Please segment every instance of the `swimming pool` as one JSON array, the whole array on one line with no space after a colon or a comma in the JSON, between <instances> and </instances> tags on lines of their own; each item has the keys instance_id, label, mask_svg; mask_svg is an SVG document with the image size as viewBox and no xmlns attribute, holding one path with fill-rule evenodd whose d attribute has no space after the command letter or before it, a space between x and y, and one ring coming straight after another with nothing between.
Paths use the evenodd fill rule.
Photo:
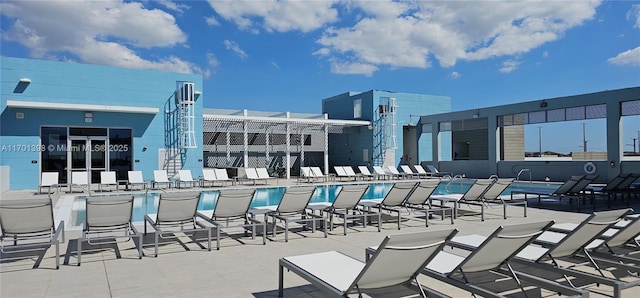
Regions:
<instances>
[{"instance_id":1,"label":"swimming pool","mask_svg":"<svg viewBox=\"0 0 640 298\"><path fill-rule=\"evenodd\" d=\"M133 222L142 222L145 214L157 214L160 192L150 192L145 195L144 193L134 195L134 201ZM251 207L277 206L286 188L287 187L265 187L261 188L256 188L256 193L252 202ZM85 205L84 201L87 197L74 197L70 214L67 220L67 226L81 226L85 218ZM331 203L333 202L342 185L318 185L311 200L312 203L326 202ZM509 195L513 191L539 190L552 191L557 188L559 184L548 183L514 182L511 186L504 191L502 195ZM434 194L463 193L469 188L473 180L467 179L450 182L441 182ZM370 187L363 197L362 200L383 199L394 183L369 183ZM197 210L213 210L220 190L202 190L202 197Z\"/></svg>"}]
</instances>

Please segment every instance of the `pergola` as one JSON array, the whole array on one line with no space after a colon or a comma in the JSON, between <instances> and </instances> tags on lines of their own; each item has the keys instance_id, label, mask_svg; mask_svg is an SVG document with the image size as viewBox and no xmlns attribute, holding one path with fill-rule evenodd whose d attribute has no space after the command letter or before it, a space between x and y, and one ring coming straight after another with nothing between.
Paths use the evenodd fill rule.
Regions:
<instances>
[{"instance_id":1,"label":"pergola","mask_svg":"<svg viewBox=\"0 0 640 298\"><path fill-rule=\"evenodd\" d=\"M324 170L327 175L329 167L328 154L328 134L333 133L342 133L345 127L371 126L371 121L328 119L328 114L294 114L289 112L279 113L259 112L244 110L223 110L205 109L203 115L203 133L215 133L210 141L205 137L203 147L204 151L219 151L217 145L206 144L209 142L224 145L225 149L227 162L231 161L231 152L243 151L243 167L248 167L250 145L254 151L264 151L265 160L269 161L275 144L285 151L285 161L286 177L290 179L291 158L292 146L298 146L300 165L304 165L305 135L321 136L324 160ZM260 150L256 150L256 146L263 148ZM236 136L241 136L239 141ZM215 149L210 147L215 145Z\"/></svg>"}]
</instances>

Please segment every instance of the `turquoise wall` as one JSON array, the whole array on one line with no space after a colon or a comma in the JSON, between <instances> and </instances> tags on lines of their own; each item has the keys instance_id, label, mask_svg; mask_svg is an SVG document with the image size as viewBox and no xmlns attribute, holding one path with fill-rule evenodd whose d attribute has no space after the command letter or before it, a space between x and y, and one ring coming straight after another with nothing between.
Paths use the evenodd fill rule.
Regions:
<instances>
[{"instance_id":1,"label":"turquoise wall","mask_svg":"<svg viewBox=\"0 0 640 298\"><path fill-rule=\"evenodd\" d=\"M361 120L373 121L382 97L396 98L396 133L398 148L396 152L395 163L399 164L403 154L402 149L403 139L402 126L407 125L411 122L416 126L419 116L451 112L451 97L420 94L402 93L383 91L372 90L360 93L353 92L340 94L323 100L323 113L327 113L330 119ZM367 163L362 161L362 150L367 148L370 161L373 157L373 131L362 128L347 128L343 134L331 134L329 143L330 165L366 165ZM425 135L418 138L418 156L420 160L430 160L432 155L431 140L430 135ZM353 102L357 99L362 99L362 118L353 118ZM443 148L448 152L451 148Z\"/></svg>"},{"instance_id":2,"label":"turquoise wall","mask_svg":"<svg viewBox=\"0 0 640 298\"><path fill-rule=\"evenodd\" d=\"M195 90L202 91L202 79L200 75L120 68L106 66L4 57L0 57L0 109L1 113L0 128L0 147L5 149L0 154L0 165L10 166L10 189L36 189L39 183L40 153L29 149L40 144L40 126L67 126L131 128L134 134L133 145L133 159L137 161L133 165L133 169L143 171L145 179L153 179L153 170L158 169L158 150L165 147L165 124L167 116L165 109L175 107L173 95L178 81L189 81L195 83ZM187 150L182 168L192 170L194 176L199 176L202 163L202 110L204 95L200 95L195 104L196 118L195 131L198 148ZM159 108L159 114L124 113L108 112L55 110L57 103L114 106L125 106ZM7 108L7 100L19 101L46 102L52 109L39 109ZM93 121L89 124L84 122L84 112L93 112ZM18 83L21 78L29 78L32 82L25 87ZM28 150L13 150L15 144L30 146ZM24 119L16 119L17 112L24 113Z\"/></svg>"}]
</instances>

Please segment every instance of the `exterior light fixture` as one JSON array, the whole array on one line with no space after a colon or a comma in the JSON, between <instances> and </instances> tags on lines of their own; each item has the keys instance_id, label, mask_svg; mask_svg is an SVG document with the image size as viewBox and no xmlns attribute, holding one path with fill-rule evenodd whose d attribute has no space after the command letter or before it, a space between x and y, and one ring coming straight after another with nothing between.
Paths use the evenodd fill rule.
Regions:
<instances>
[{"instance_id":1,"label":"exterior light fixture","mask_svg":"<svg viewBox=\"0 0 640 298\"><path fill-rule=\"evenodd\" d=\"M22 78L18 81L20 82L18 83L27 84L31 83L31 80L28 78Z\"/></svg>"},{"instance_id":2,"label":"exterior light fixture","mask_svg":"<svg viewBox=\"0 0 640 298\"><path fill-rule=\"evenodd\" d=\"M548 105L548 103L544 100L540 103L540 107L542 108L546 108Z\"/></svg>"},{"instance_id":3,"label":"exterior light fixture","mask_svg":"<svg viewBox=\"0 0 640 298\"><path fill-rule=\"evenodd\" d=\"M86 112L84 115L84 122L87 123L92 123L93 118L93 114L90 112Z\"/></svg>"}]
</instances>

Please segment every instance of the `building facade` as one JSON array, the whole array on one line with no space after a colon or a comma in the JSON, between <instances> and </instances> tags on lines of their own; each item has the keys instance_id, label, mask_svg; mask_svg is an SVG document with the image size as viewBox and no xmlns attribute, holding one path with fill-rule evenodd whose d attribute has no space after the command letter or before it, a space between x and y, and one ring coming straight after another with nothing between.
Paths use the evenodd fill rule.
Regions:
<instances>
[{"instance_id":1,"label":"building facade","mask_svg":"<svg viewBox=\"0 0 640 298\"><path fill-rule=\"evenodd\" d=\"M155 169L167 169L170 175L180 169L191 169L196 175L201 170L203 157L202 143L202 79L200 75L129 69L105 66L5 57L0 57L1 67L0 109L1 113L0 130L0 166L2 170L1 179L9 189L36 189L42 172L59 172L59 184L70 183L71 173L77 171L88 172L90 183L99 183L101 171L115 171L119 180L127 180L127 170L142 170L145 179L151 180Z\"/></svg>"},{"instance_id":2,"label":"building facade","mask_svg":"<svg viewBox=\"0 0 640 298\"><path fill-rule=\"evenodd\" d=\"M363 92L351 92L341 94L322 100L323 113L327 113L330 118L341 119L371 121L372 125L348 128L341 134L334 134L329 136L329 159L331 165L349 165L353 166L364 165L396 165L405 164L412 165L431 160L432 154L431 145L432 141L431 136L418 133L420 128L416 126L420 116L451 112L451 97L373 90Z\"/></svg>"}]
</instances>

